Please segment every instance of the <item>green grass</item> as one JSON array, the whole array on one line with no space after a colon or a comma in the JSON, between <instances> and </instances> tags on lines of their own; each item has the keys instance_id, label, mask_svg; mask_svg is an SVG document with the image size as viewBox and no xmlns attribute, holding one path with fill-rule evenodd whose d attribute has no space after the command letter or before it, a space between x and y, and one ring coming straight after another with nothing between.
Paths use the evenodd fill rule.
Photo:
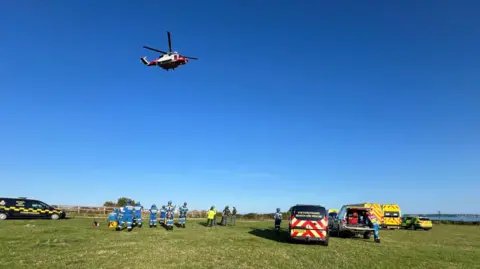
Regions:
<instances>
[{"instance_id":1,"label":"green grass","mask_svg":"<svg viewBox=\"0 0 480 269\"><path fill-rule=\"evenodd\" d=\"M190 221L185 229L176 228L172 231L166 231L162 228L151 229L147 226L130 232L125 231L117 232L106 227L106 223L102 222L99 228L92 228L90 219L55 220L8 220L0 222L0 268L164 268L290 268L353 268L357 269L372 268L479 268L480 260L480 226L437 225L430 231L397 230L393 231L381 231L382 244L375 244L372 240L331 238L329 247L311 244L291 244L286 242L286 233L279 236L268 230L274 222L237 221L237 227L203 227L201 221ZM286 222L282 224L286 228Z\"/></svg>"}]
</instances>

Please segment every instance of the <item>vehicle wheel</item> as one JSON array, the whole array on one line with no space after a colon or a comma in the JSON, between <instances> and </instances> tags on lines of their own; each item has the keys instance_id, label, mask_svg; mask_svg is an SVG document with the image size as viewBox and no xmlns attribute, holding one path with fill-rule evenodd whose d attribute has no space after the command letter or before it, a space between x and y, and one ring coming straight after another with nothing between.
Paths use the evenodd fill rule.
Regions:
<instances>
[{"instance_id":1,"label":"vehicle wheel","mask_svg":"<svg viewBox=\"0 0 480 269\"><path fill-rule=\"evenodd\" d=\"M327 241L323 243L324 246L328 246L329 245L329 241L327 238Z\"/></svg>"},{"instance_id":2,"label":"vehicle wheel","mask_svg":"<svg viewBox=\"0 0 480 269\"><path fill-rule=\"evenodd\" d=\"M0 220L6 220L7 219L7 215L4 213L0 213Z\"/></svg>"},{"instance_id":3,"label":"vehicle wheel","mask_svg":"<svg viewBox=\"0 0 480 269\"><path fill-rule=\"evenodd\" d=\"M184 223L182 227L185 228L186 228L186 225Z\"/></svg>"},{"instance_id":4,"label":"vehicle wheel","mask_svg":"<svg viewBox=\"0 0 480 269\"><path fill-rule=\"evenodd\" d=\"M141 228L143 224L139 224L138 227Z\"/></svg>"},{"instance_id":5,"label":"vehicle wheel","mask_svg":"<svg viewBox=\"0 0 480 269\"><path fill-rule=\"evenodd\" d=\"M52 220L58 220L59 219L59 215L57 214L52 214L51 217Z\"/></svg>"},{"instance_id":6,"label":"vehicle wheel","mask_svg":"<svg viewBox=\"0 0 480 269\"><path fill-rule=\"evenodd\" d=\"M371 235L371 233L369 232L365 232L363 236L364 239L370 239Z\"/></svg>"}]
</instances>

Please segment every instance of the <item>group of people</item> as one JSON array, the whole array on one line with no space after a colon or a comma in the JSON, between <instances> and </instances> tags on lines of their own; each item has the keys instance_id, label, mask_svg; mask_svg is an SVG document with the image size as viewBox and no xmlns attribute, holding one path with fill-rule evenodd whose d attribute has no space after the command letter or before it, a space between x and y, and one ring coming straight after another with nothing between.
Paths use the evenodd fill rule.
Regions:
<instances>
[{"instance_id":1,"label":"group of people","mask_svg":"<svg viewBox=\"0 0 480 269\"><path fill-rule=\"evenodd\" d=\"M125 223L129 233L135 226L142 227L142 215L144 207L138 201L133 206L131 200L127 200L125 206L118 208L112 210L108 217L107 223L109 228L114 228L118 231L124 229ZM174 214L177 207L172 205L172 201L168 201L167 205L162 205L160 211L154 203L150 209L149 224L150 228L157 227L157 219L160 218L160 225L164 226L168 230L172 230L174 223ZM185 228L188 209L186 201L178 210L179 214L178 223L181 227Z\"/></svg>"},{"instance_id":2,"label":"group of people","mask_svg":"<svg viewBox=\"0 0 480 269\"><path fill-rule=\"evenodd\" d=\"M221 223L220 225L225 226L227 226L229 216L230 218L230 224L235 226L236 222L237 210L234 206L231 212L230 209L228 205L227 205L222 212L222 216ZM211 227L214 226L218 225L217 222L217 212L216 208L212 204L211 209L207 211L207 226Z\"/></svg>"}]
</instances>

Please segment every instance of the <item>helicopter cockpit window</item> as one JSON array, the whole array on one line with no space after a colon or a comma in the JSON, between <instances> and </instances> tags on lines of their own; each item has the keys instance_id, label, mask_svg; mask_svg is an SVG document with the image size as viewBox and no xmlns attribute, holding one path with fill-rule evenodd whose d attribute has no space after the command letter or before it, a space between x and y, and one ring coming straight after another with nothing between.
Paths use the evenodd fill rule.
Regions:
<instances>
[{"instance_id":1,"label":"helicopter cockpit window","mask_svg":"<svg viewBox=\"0 0 480 269\"><path fill-rule=\"evenodd\" d=\"M177 55L174 55L174 60L177 60Z\"/></svg>"}]
</instances>

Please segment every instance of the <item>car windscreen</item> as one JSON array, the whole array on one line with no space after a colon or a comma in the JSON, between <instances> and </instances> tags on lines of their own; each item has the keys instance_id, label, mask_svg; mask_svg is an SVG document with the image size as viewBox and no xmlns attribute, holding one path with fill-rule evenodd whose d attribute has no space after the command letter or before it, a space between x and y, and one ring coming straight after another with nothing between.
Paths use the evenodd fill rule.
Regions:
<instances>
[{"instance_id":1,"label":"car windscreen","mask_svg":"<svg viewBox=\"0 0 480 269\"><path fill-rule=\"evenodd\" d=\"M334 212L332 212L328 214L329 218L336 218L338 215L338 213Z\"/></svg>"},{"instance_id":2,"label":"car windscreen","mask_svg":"<svg viewBox=\"0 0 480 269\"><path fill-rule=\"evenodd\" d=\"M293 208L293 210L292 215L296 216L294 217L301 220L305 220L310 219L308 220L317 219L322 219L324 218L326 214L326 210L324 207L316 206L297 206Z\"/></svg>"},{"instance_id":3,"label":"car windscreen","mask_svg":"<svg viewBox=\"0 0 480 269\"><path fill-rule=\"evenodd\" d=\"M399 212L384 212L384 217L397 217L395 218L399 217Z\"/></svg>"}]
</instances>

